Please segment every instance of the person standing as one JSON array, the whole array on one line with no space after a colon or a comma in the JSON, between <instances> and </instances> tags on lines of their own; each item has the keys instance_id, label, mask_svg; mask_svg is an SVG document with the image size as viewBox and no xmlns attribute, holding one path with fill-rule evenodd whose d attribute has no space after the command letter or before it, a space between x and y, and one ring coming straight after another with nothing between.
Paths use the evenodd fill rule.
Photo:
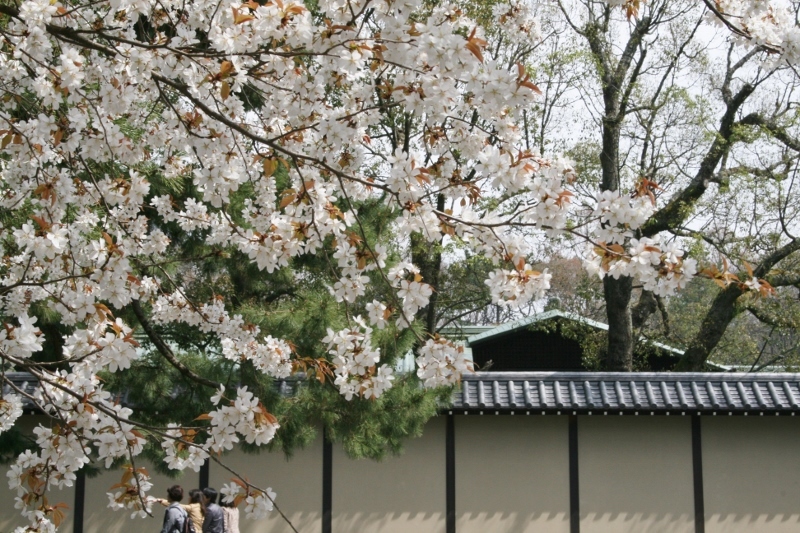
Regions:
<instances>
[{"instance_id":1,"label":"person standing","mask_svg":"<svg viewBox=\"0 0 800 533\"><path fill-rule=\"evenodd\" d=\"M195 532L198 533L202 532L202 527L204 516L203 494L200 489L193 489L189 491L189 502L182 506L187 512L193 524Z\"/></svg>"},{"instance_id":2,"label":"person standing","mask_svg":"<svg viewBox=\"0 0 800 533\"><path fill-rule=\"evenodd\" d=\"M224 517L222 509L216 503L218 494L216 490L210 487L203 488L203 497L205 505L205 514L202 529L202 533L224 533Z\"/></svg>"},{"instance_id":3,"label":"person standing","mask_svg":"<svg viewBox=\"0 0 800 533\"><path fill-rule=\"evenodd\" d=\"M224 533L240 533L239 526L239 508L232 502L225 502L224 500L220 502L224 516Z\"/></svg>"},{"instance_id":4,"label":"person standing","mask_svg":"<svg viewBox=\"0 0 800 533\"><path fill-rule=\"evenodd\" d=\"M193 489L189 491L189 502L186 504L181 504L181 506L187 513L192 523L192 529L187 530L192 533L201 533L204 516L203 492L199 489ZM168 500L157 498L156 501L165 506L169 506L171 502Z\"/></svg>"},{"instance_id":5,"label":"person standing","mask_svg":"<svg viewBox=\"0 0 800 533\"><path fill-rule=\"evenodd\" d=\"M179 485L174 485L167 490L169 505L166 509L161 533L182 533L184 528L184 524L188 517L187 513L180 504L183 497L183 488Z\"/></svg>"}]
</instances>

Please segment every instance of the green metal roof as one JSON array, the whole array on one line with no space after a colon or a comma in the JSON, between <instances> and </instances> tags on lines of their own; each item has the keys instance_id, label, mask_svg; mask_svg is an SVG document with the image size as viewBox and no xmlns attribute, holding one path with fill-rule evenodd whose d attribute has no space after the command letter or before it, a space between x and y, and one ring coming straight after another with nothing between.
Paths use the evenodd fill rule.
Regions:
<instances>
[{"instance_id":1,"label":"green metal roof","mask_svg":"<svg viewBox=\"0 0 800 533\"><path fill-rule=\"evenodd\" d=\"M608 325L576 314L557 310L553 310L542 313L538 313L523 319L501 325L468 337L467 342L469 346L486 341L491 338L507 334L520 329L526 328L537 323L557 318L573 321L599 330L608 331ZM671 352L676 355L683 355L683 351L668 345L642 338L647 343L660 349Z\"/></svg>"}]
</instances>

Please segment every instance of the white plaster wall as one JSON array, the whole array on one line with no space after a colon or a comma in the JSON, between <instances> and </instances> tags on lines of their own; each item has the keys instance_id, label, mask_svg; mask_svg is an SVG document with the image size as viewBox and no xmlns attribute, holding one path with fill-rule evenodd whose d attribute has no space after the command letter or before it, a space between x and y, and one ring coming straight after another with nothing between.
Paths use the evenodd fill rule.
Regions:
<instances>
[{"instance_id":1,"label":"white plaster wall","mask_svg":"<svg viewBox=\"0 0 800 533\"><path fill-rule=\"evenodd\" d=\"M702 444L706 533L787 533L800 531L800 420L796 417L739 417L718 417L702 417Z\"/></svg>"},{"instance_id":2,"label":"white plaster wall","mask_svg":"<svg viewBox=\"0 0 800 533\"><path fill-rule=\"evenodd\" d=\"M691 447L691 421L689 417L601 416L581 416L578 420L578 453L580 499L581 533L694 533L693 475Z\"/></svg>"},{"instance_id":3,"label":"white plaster wall","mask_svg":"<svg viewBox=\"0 0 800 533\"><path fill-rule=\"evenodd\" d=\"M551 417L504 415L500 416L457 416L455 420L456 498L457 532L462 533L551 533L569 532L569 498L568 417Z\"/></svg>"},{"instance_id":4,"label":"white plaster wall","mask_svg":"<svg viewBox=\"0 0 800 533\"><path fill-rule=\"evenodd\" d=\"M445 529L446 492L445 483L445 416L433 418L426 426L422 437L406 441L404 454L394 457L389 457L380 462L349 459L338 445L333 448L332 528L335 533L443 533Z\"/></svg>"},{"instance_id":5,"label":"white plaster wall","mask_svg":"<svg viewBox=\"0 0 800 533\"><path fill-rule=\"evenodd\" d=\"M321 529L322 489L322 439L319 434L317 438L308 448L296 450L290 459L280 452L252 454L236 451L222 456L222 461L233 470L247 479L256 486L272 488L277 494L275 501L277 505L300 533L319 533ZM256 521L245 518L244 505L240 505L240 533L287 533L292 530L275 510L267 518ZM223 484L230 483L233 475L212 461L210 468L210 485L219 491Z\"/></svg>"}]
</instances>

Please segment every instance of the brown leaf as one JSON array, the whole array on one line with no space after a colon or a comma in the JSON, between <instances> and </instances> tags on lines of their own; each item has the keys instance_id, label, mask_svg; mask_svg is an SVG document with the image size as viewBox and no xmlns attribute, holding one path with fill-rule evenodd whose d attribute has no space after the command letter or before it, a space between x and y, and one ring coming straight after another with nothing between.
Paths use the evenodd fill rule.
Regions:
<instances>
[{"instance_id":1,"label":"brown leaf","mask_svg":"<svg viewBox=\"0 0 800 533\"><path fill-rule=\"evenodd\" d=\"M622 255L626 252L623 246L619 244L613 244L607 248L609 249L609 250L617 254Z\"/></svg>"},{"instance_id":2,"label":"brown leaf","mask_svg":"<svg viewBox=\"0 0 800 533\"><path fill-rule=\"evenodd\" d=\"M234 23L236 25L241 24L248 21L254 20L256 18L252 15L239 12L239 10L234 7L232 8Z\"/></svg>"},{"instance_id":3,"label":"brown leaf","mask_svg":"<svg viewBox=\"0 0 800 533\"><path fill-rule=\"evenodd\" d=\"M265 177L272 177L278 168L278 162L273 158L268 158L263 160L263 168Z\"/></svg>"},{"instance_id":4,"label":"brown leaf","mask_svg":"<svg viewBox=\"0 0 800 533\"><path fill-rule=\"evenodd\" d=\"M529 81L524 81L519 85L527 87L531 89L536 93L540 95L542 94L542 92L538 87L538 86Z\"/></svg>"},{"instance_id":5,"label":"brown leaf","mask_svg":"<svg viewBox=\"0 0 800 533\"><path fill-rule=\"evenodd\" d=\"M109 317L113 320L114 316L110 309L104 304L100 303L95 303L94 305L96 313L98 317L101 321L105 320Z\"/></svg>"},{"instance_id":6,"label":"brown leaf","mask_svg":"<svg viewBox=\"0 0 800 533\"><path fill-rule=\"evenodd\" d=\"M220 72L219 74L221 78L224 77L228 76L234 71L234 67L232 63L229 61L223 61L220 68Z\"/></svg>"},{"instance_id":7,"label":"brown leaf","mask_svg":"<svg viewBox=\"0 0 800 533\"><path fill-rule=\"evenodd\" d=\"M286 207L295 201L298 195L291 189L285 193L281 202L279 208L282 209Z\"/></svg>"},{"instance_id":8,"label":"brown leaf","mask_svg":"<svg viewBox=\"0 0 800 533\"><path fill-rule=\"evenodd\" d=\"M477 57L480 62L484 61L482 54L482 49L488 45L487 41L476 37L477 25L471 32L467 40L466 48Z\"/></svg>"},{"instance_id":9,"label":"brown leaf","mask_svg":"<svg viewBox=\"0 0 800 533\"><path fill-rule=\"evenodd\" d=\"M484 58L483 58L481 49L475 42L467 41L466 48L482 63L484 62Z\"/></svg>"},{"instance_id":10,"label":"brown leaf","mask_svg":"<svg viewBox=\"0 0 800 533\"><path fill-rule=\"evenodd\" d=\"M51 228L51 224L42 218L34 215L33 214L30 218L35 221L42 231L47 231Z\"/></svg>"},{"instance_id":11,"label":"brown leaf","mask_svg":"<svg viewBox=\"0 0 800 533\"><path fill-rule=\"evenodd\" d=\"M221 92L220 90L222 100L224 101L228 98L230 94L231 88L229 83L225 81L223 81L221 85Z\"/></svg>"}]
</instances>

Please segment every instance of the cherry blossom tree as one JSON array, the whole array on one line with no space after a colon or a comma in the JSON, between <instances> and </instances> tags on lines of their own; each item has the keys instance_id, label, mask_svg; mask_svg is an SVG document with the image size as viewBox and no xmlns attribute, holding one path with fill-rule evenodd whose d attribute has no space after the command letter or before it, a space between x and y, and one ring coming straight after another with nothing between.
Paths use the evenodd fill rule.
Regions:
<instances>
[{"instance_id":1,"label":"cherry blossom tree","mask_svg":"<svg viewBox=\"0 0 800 533\"><path fill-rule=\"evenodd\" d=\"M225 384L176 356L157 328L171 325L207 339L214 358L279 380L297 373L315 379L354 405L380 401L400 379L375 340L379 335L416 335L419 384L434 388L453 384L471 367L459 346L430 334L415 321L436 295L422 249L451 239L493 263L486 283L494 300L513 310L543 297L551 275L533 269L527 260L541 239L564 235L592 244L600 273L638 279L648 291L664 295L686 284L697 268L676 242L660 242L658 232L635 236L657 209L651 183L644 180L628 195L611 186L588 207L573 203L576 174L569 160L533 152L525 141L525 112L541 91L515 53L490 55L492 36L453 3L427 5L411 0L331 0L308 5L292 0L233 2L152 0L26 1L0 4L2 95L0 99L0 200L2 235L0 355L4 368L30 372L40 383L35 395L16 388L0 400L0 429L5 430L18 419L24 398L53 420L33 431L38 448L23 452L9 469L9 483L30 526L18 531L54 531L63 513L48 497L50 489L72 486L77 472L92 460L107 466L127 463L120 484L109 491L109 506L141 517L152 512L149 474L136 462L150 442L160 445L169 469L194 469L237 444L265 445L292 419L278 419L246 383ZM326 266L330 293L345 321L326 330L322 354L299 353L300 339L284 338L249 321L233 305L236 294L204 294L194 286L207 260L228 255L252 265L266 278L283 274L305 282L312 272L301 267L313 259ZM133 331L137 322L166 365L209 393L209 407L191 424L145 424L115 398L97 374L123 375L142 355ZM491 8L504 37L525 48L538 39L534 6L514 0ZM227 499L245 503L248 516L259 518L274 508L275 492L239 479L222 489ZM383 208L381 234L364 219L371 205ZM614 10L644 29L634 1ZM63 333L38 327L45 313L56 317ZM46 345L60 347L57 362L36 358ZM201 243L205 256L185 255L189 243ZM182 194L168 193L170 184L188 187Z\"/></svg>"},{"instance_id":2,"label":"cherry blossom tree","mask_svg":"<svg viewBox=\"0 0 800 533\"><path fill-rule=\"evenodd\" d=\"M791 285L793 277L775 275L789 267L795 247L794 230L792 153L796 154L797 129L793 110L796 86L796 2L694 2L632 1L609 3L562 0L550 11L542 10L542 33L551 40L528 58L534 73L553 73L539 82L544 95L529 111L528 140L538 146L558 146L576 158L579 177L574 186L575 200L600 217L601 227L588 254L581 240L573 243L574 254L588 258L602 279L609 334L604 366L613 370L631 370L633 349L650 315L665 313L670 275L649 278L650 272L632 273L642 265L649 270L647 251L653 244L658 251L651 259L656 262L666 249L695 249L695 256L717 264L699 273L720 283L727 293L711 308L691 342L681 343L688 350L682 368L700 370L739 308L740 297L771 292L772 282ZM568 54L557 54L565 41ZM756 229L754 211L762 222ZM761 243L748 249L743 243Z\"/></svg>"}]
</instances>

